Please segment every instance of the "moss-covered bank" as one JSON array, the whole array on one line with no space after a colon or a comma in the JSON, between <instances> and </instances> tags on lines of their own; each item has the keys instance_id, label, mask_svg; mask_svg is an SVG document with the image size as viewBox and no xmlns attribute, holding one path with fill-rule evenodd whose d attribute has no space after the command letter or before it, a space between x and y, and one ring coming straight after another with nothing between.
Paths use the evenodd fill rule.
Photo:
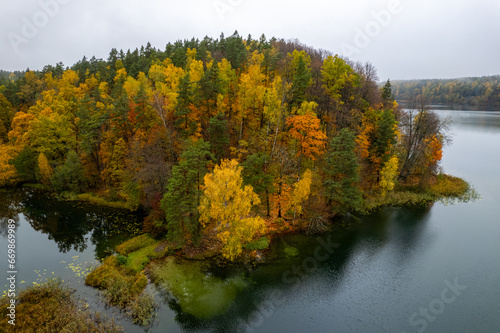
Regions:
<instances>
[{"instance_id":1,"label":"moss-covered bank","mask_svg":"<svg viewBox=\"0 0 500 333\"><path fill-rule=\"evenodd\" d=\"M156 241L146 234L142 234L127 241L117 247L117 255L112 255L106 258L101 265L89 274L85 280L86 284L103 290L103 295L109 304L120 308L130 316L134 323L145 326L150 324L156 308L156 304L153 297L144 291L148 283L148 279L144 271L145 266L153 259L162 258L170 252L169 248L164 245L161 241Z\"/></svg>"}]
</instances>

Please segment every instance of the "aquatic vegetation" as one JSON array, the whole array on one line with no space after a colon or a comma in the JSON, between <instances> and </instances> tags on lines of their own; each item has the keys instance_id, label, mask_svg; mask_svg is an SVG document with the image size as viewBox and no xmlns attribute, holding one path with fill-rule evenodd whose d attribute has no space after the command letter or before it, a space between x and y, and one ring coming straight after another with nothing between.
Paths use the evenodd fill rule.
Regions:
<instances>
[{"instance_id":1,"label":"aquatic vegetation","mask_svg":"<svg viewBox=\"0 0 500 333\"><path fill-rule=\"evenodd\" d=\"M270 243L270 240L266 237L261 237L261 238L253 242L244 245L244 248L248 250L263 250L268 248Z\"/></svg>"},{"instance_id":2,"label":"aquatic vegetation","mask_svg":"<svg viewBox=\"0 0 500 333\"><path fill-rule=\"evenodd\" d=\"M466 181L460 178L445 174L439 174L437 177L437 182L430 187L431 192L436 196L445 197L458 197L465 193L468 189L469 185Z\"/></svg>"},{"instance_id":3,"label":"aquatic vegetation","mask_svg":"<svg viewBox=\"0 0 500 333\"><path fill-rule=\"evenodd\" d=\"M120 264L127 266L136 272L142 271L147 264L153 259L161 258L169 252L169 248L165 247L161 249L162 241L158 241L151 238L149 234L144 234L130 239L118 246L117 246L116 250L118 253L117 258Z\"/></svg>"},{"instance_id":4,"label":"aquatic vegetation","mask_svg":"<svg viewBox=\"0 0 500 333\"><path fill-rule=\"evenodd\" d=\"M127 310L127 314L132 320L135 324L143 326L148 326L153 323L154 317L158 306L154 298L151 294L147 293L142 293L135 299L131 302Z\"/></svg>"},{"instance_id":5,"label":"aquatic vegetation","mask_svg":"<svg viewBox=\"0 0 500 333\"><path fill-rule=\"evenodd\" d=\"M139 295L143 291L146 286L148 281L143 272L136 272L132 269L126 266L119 265L115 255L113 255L105 259L102 265L91 272L85 279L85 283L90 286L105 290L104 294L109 304L125 308L131 300Z\"/></svg>"},{"instance_id":6,"label":"aquatic vegetation","mask_svg":"<svg viewBox=\"0 0 500 333\"><path fill-rule=\"evenodd\" d=\"M103 290L103 296L110 305L117 306L125 311L135 323L142 325L149 325L156 310L157 306L154 298L144 291L148 283L148 280L144 272L144 268L153 258L160 258L166 255L169 251L169 247L161 247L161 241L156 241L145 234L133 238L125 242L117 247L118 255L112 255L106 258L101 265L88 274L85 279L86 284Z\"/></svg>"},{"instance_id":7,"label":"aquatic vegetation","mask_svg":"<svg viewBox=\"0 0 500 333\"><path fill-rule=\"evenodd\" d=\"M149 262L153 259L160 258L167 252L165 251L156 252L156 248L158 247L159 243L160 242L147 246L129 254L128 256L126 265L132 269L137 272L142 271Z\"/></svg>"},{"instance_id":8,"label":"aquatic vegetation","mask_svg":"<svg viewBox=\"0 0 500 333\"><path fill-rule=\"evenodd\" d=\"M299 251L296 247L289 245L285 243L284 246L283 251L286 256L291 257L295 257L299 255Z\"/></svg>"},{"instance_id":9,"label":"aquatic vegetation","mask_svg":"<svg viewBox=\"0 0 500 333\"><path fill-rule=\"evenodd\" d=\"M75 275L76 278L80 278L85 279L88 274L99 264L98 261L88 262L87 261L83 262L81 260L78 255L76 255L72 257L72 262L67 264L67 268L71 270ZM60 263L66 264L65 260Z\"/></svg>"},{"instance_id":10,"label":"aquatic vegetation","mask_svg":"<svg viewBox=\"0 0 500 333\"><path fill-rule=\"evenodd\" d=\"M239 292L248 286L248 282L241 277L234 277L227 279L222 279L214 276L206 271L206 263L199 261L192 261L182 260L178 258L170 257L160 262L155 262L151 264L149 270L153 282L172 295L177 301L183 311L201 319L207 319L223 313L230 307Z\"/></svg>"},{"instance_id":11,"label":"aquatic vegetation","mask_svg":"<svg viewBox=\"0 0 500 333\"><path fill-rule=\"evenodd\" d=\"M36 326L38 332L69 332L110 333L123 332L123 329L115 324L113 319L108 319L102 316L98 313L93 313L86 307L79 306L79 301L70 289L64 286L63 281L53 278L41 284L36 284L21 291L16 306L16 317L15 326L8 324L6 320L0 320L0 332L33 332ZM7 318L8 297L0 299L0 314L2 318Z\"/></svg>"},{"instance_id":12,"label":"aquatic vegetation","mask_svg":"<svg viewBox=\"0 0 500 333\"><path fill-rule=\"evenodd\" d=\"M82 193L77 195L76 194L76 199L82 201L91 202L89 203L100 205L111 207L113 208L130 209L130 208L126 202L116 201L111 201L104 199L106 198L95 196L94 194L90 193Z\"/></svg>"},{"instance_id":13,"label":"aquatic vegetation","mask_svg":"<svg viewBox=\"0 0 500 333\"><path fill-rule=\"evenodd\" d=\"M455 203L459 202L463 202L476 201L481 199L481 195L470 184L464 180L460 178L449 175L444 174L440 174L438 177L438 181L435 185L431 186L431 190L433 194L437 196L439 201L446 205Z\"/></svg>"}]
</instances>

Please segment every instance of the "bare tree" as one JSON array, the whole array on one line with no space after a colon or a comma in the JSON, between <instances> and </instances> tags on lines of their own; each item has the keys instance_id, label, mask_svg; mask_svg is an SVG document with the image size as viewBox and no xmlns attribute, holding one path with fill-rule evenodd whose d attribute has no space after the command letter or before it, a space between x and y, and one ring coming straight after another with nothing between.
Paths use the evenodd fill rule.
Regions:
<instances>
[{"instance_id":1,"label":"bare tree","mask_svg":"<svg viewBox=\"0 0 500 333\"><path fill-rule=\"evenodd\" d=\"M402 137L402 150L400 158L402 167L399 178L404 180L409 176L413 174L419 174L434 173L436 165L429 165L425 159L426 150L428 150L432 137L435 136L439 138L444 146L451 143L451 135L449 131L449 126L451 121L449 117L441 118L434 112L428 108L425 98L420 95L418 95L409 102L409 108L401 112L400 126Z\"/></svg>"},{"instance_id":2,"label":"bare tree","mask_svg":"<svg viewBox=\"0 0 500 333\"><path fill-rule=\"evenodd\" d=\"M354 69L360 77L361 84L360 89L360 94L363 99L370 103L370 105L375 105L381 102L381 96L380 91L377 84L378 78L377 72L375 66L369 62L363 64L363 63L358 62L354 65Z\"/></svg>"}]
</instances>

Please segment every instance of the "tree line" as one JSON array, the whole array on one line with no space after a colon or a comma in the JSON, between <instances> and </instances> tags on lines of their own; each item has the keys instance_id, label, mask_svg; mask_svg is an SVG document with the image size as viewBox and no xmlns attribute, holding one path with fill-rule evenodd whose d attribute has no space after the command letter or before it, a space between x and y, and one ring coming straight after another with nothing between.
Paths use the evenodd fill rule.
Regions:
<instances>
[{"instance_id":1,"label":"tree line","mask_svg":"<svg viewBox=\"0 0 500 333\"><path fill-rule=\"evenodd\" d=\"M22 78L2 77L0 92L0 186L36 182L64 196L88 192L108 200L125 202L131 209L144 208L150 213L143 223L145 231L176 243L196 246L215 229L214 238L223 245L223 255L230 259L237 258L245 244L281 225L301 220L311 229L320 228L323 217L359 209L366 197L384 195L393 190L396 182L425 185L435 175L446 139L446 124L423 107L404 112L393 99L391 85L378 88L376 70L371 64L353 63L329 52L308 47L296 41L243 38L236 33L228 37L178 42L167 45L164 51L147 46L131 52L112 50L107 60L86 57L68 69L61 63L36 71L27 70Z\"/></svg>"},{"instance_id":2,"label":"tree line","mask_svg":"<svg viewBox=\"0 0 500 333\"><path fill-rule=\"evenodd\" d=\"M392 83L394 98L399 101L407 102L417 95L421 95L427 99L428 103L455 106L462 106L467 108L488 107L500 107L500 76L489 76L442 80L435 79L433 80L421 80L393 81Z\"/></svg>"}]
</instances>

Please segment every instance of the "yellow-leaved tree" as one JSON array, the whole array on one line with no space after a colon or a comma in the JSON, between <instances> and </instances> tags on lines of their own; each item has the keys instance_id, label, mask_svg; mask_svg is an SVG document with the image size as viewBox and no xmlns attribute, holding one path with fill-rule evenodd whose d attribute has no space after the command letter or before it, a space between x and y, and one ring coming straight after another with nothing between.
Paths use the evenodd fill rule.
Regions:
<instances>
[{"instance_id":1,"label":"yellow-leaved tree","mask_svg":"<svg viewBox=\"0 0 500 333\"><path fill-rule=\"evenodd\" d=\"M49 185L53 173L53 169L50 165L48 160L44 153L40 153L38 159L38 165L40 173L41 178L41 182L46 185Z\"/></svg>"},{"instance_id":2,"label":"yellow-leaved tree","mask_svg":"<svg viewBox=\"0 0 500 333\"><path fill-rule=\"evenodd\" d=\"M392 156L384 165L384 166L380 173L380 182L379 182L382 192L382 194L384 197L387 191L391 191L394 187L396 178L398 175L399 160L396 156Z\"/></svg>"},{"instance_id":3,"label":"yellow-leaved tree","mask_svg":"<svg viewBox=\"0 0 500 333\"><path fill-rule=\"evenodd\" d=\"M223 244L222 255L229 260L234 260L242 251L242 246L251 241L256 233L265 231L265 225L264 220L260 217L253 217L250 213L252 206L261 202L258 196L250 185L242 186L243 180L241 175L242 169L234 159L232 160L223 160L220 166L215 166L214 171L204 176L205 189L198 209L200 214L200 221L204 226L213 220L216 224L217 232L217 237Z\"/></svg>"},{"instance_id":4,"label":"yellow-leaved tree","mask_svg":"<svg viewBox=\"0 0 500 333\"><path fill-rule=\"evenodd\" d=\"M11 183L15 181L16 175L16 171L15 167L11 164L9 162L10 159L14 158L17 153L13 146L9 145L0 144L0 186L4 186Z\"/></svg>"},{"instance_id":5,"label":"yellow-leaved tree","mask_svg":"<svg viewBox=\"0 0 500 333\"><path fill-rule=\"evenodd\" d=\"M304 173L301 179L297 182L294 185L292 196L292 207L294 210L294 218L296 213L301 214L303 209L303 203L309 198L311 190L312 177L312 173L310 169L307 169Z\"/></svg>"}]
</instances>

